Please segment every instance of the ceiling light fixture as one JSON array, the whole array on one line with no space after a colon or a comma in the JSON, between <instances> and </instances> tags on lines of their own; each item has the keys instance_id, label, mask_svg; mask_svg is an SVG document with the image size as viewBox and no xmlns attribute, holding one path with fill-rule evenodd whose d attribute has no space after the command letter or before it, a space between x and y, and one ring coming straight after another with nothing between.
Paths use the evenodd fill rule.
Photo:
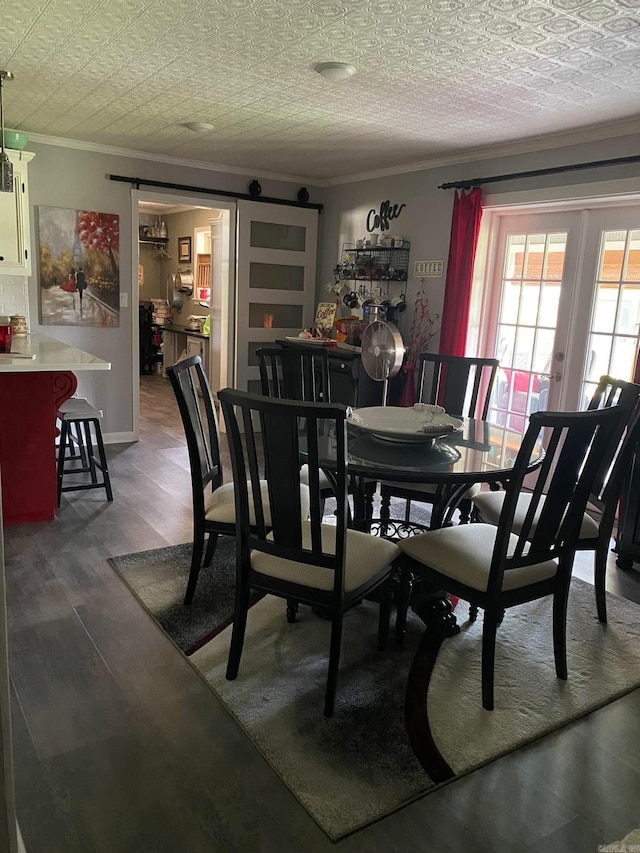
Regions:
<instances>
[{"instance_id":1,"label":"ceiling light fixture","mask_svg":"<svg viewBox=\"0 0 640 853\"><path fill-rule=\"evenodd\" d=\"M317 63L313 66L314 70L325 79L331 82L336 82L345 80L352 76L356 71L355 67L346 63L329 61Z\"/></svg>"},{"instance_id":2,"label":"ceiling light fixture","mask_svg":"<svg viewBox=\"0 0 640 853\"><path fill-rule=\"evenodd\" d=\"M182 126L194 132L199 133L204 133L213 129L215 125L208 123L196 121L190 121L188 122L184 122Z\"/></svg>"},{"instance_id":3,"label":"ceiling light fixture","mask_svg":"<svg viewBox=\"0 0 640 853\"><path fill-rule=\"evenodd\" d=\"M4 144L4 117L3 94L3 85L4 81L13 79L13 74L5 70L0 70L0 132L1 136L0 163L0 192L13 192L13 165L6 154Z\"/></svg>"}]
</instances>

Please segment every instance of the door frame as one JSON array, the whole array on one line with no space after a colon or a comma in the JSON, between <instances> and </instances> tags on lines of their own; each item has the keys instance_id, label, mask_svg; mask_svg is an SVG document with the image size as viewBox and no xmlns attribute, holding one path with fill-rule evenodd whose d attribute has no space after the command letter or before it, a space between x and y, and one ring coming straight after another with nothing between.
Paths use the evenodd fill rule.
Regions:
<instances>
[{"instance_id":1,"label":"door frame","mask_svg":"<svg viewBox=\"0 0 640 853\"><path fill-rule=\"evenodd\" d=\"M131 280L132 284L130 309L131 317L132 363L132 441L138 441L140 437L139 313L135 309L139 301L137 288L139 257L139 202L145 201L229 211L229 256L224 258L229 277L228 300L228 314L225 330L227 335L227 347L231 353L235 345L236 264L235 241L237 209L236 201L208 195L204 197L196 194L182 195L184 194L131 189ZM228 358L227 364L232 365L234 360Z\"/></svg>"},{"instance_id":2,"label":"door frame","mask_svg":"<svg viewBox=\"0 0 640 853\"><path fill-rule=\"evenodd\" d=\"M628 180L618 180L591 184L513 192L486 196L483 205L483 214L474 268L470 316L467 337L467 352L482 355L487 355L490 348L488 329L490 325L488 317L492 299L485 299L485 291L495 279L496 267L503 262L497 255L499 220L505 216L567 212L583 212L583 217L588 218L589 211L604 208L620 208L640 205L640 177ZM568 347L573 345L573 329L568 329Z\"/></svg>"}]
</instances>

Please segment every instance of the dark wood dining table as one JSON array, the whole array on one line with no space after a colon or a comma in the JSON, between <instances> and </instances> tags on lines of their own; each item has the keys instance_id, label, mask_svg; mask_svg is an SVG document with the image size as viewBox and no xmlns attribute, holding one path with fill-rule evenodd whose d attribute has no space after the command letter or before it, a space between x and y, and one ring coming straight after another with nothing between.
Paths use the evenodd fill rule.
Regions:
<instances>
[{"instance_id":1,"label":"dark wood dining table","mask_svg":"<svg viewBox=\"0 0 640 853\"><path fill-rule=\"evenodd\" d=\"M452 516L466 489L474 483L485 483L495 487L505 484L511 475L526 428L520 431L487 421L465 418L462 429L445 437L422 441L388 440L348 423L348 467L350 476L359 484L354 493L354 526L389 538L400 539L451 523ZM437 487L429 528L424 525L397 519L372 519L372 500L376 485L379 480L413 483L429 483ZM412 609L417 612L435 637L448 636L458 630L449 602L442 591L429 589L417 584L414 588L411 600ZM335 444L328 433L322 445L322 467L330 478L335 456ZM535 447L530 462L532 472L543 462L544 448L541 440Z\"/></svg>"},{"instance_id":2,"label":"dark wood dining table","mask_svg":"<svg viewBox=\"0 0 640 853\"><path fill-rule=\"evenodd\" d=\"M468 487L473 483L504 484L511 474L524 433L491 422L466 418L460 431L444 437L422 441L388 440L348 423L348 463L350 475L360 479L362 483L384 480L411 483L428 483L437 487L436 501L432 510L430 528L439 527L449 522L458 502ZM356 517L371 518L371 490L363 487L355 513ZM332 443L328 435L323 454L323 467L330 473L332 465ZM543 446L540 442L535 448L530 462L532 471L541 463L544 456Z\"/></svg>"}]
</instances>

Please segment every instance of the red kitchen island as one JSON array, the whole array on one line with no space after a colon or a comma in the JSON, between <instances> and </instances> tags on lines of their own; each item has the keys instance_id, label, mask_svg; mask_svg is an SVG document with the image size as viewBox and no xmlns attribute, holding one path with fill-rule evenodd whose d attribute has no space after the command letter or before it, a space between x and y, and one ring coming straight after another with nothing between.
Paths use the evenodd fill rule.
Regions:
<instances>
[{"instance_id":1,"label":"red kitchen island","mask_svg":"<svg viewBox=\"0 0 640 853\"><path fill-rule=\"evenodd\" d=\"M56 430L56 413L60 404L73 395L77 387L76 372L90 370L111 370L110 363L76 348L42 335L29 335L13 339L12 354L0 355L0 474L2 481L2 510L5 525L53 520L57 506L56 456L55 444ZM35 357L20 357L21 354Z\"/></svg>"}]
</instances>

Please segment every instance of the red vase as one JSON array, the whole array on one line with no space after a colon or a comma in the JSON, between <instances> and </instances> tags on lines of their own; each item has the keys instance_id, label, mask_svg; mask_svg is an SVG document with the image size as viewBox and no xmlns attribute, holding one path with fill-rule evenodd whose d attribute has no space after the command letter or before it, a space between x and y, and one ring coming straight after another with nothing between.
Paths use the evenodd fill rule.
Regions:
<instances>
[{"instance_id":1,"label":"red vase","mask_svg":"<svg viewBox=\"0 0 640 853\"><path fill-rule=\"evenodd\" d=\"M415 404L416 400L415 378L416 368L413 363L409 362L402 367L403 379L403 385L397 405L403 407L411 407Z\"/></svg>"}]
</instances>

